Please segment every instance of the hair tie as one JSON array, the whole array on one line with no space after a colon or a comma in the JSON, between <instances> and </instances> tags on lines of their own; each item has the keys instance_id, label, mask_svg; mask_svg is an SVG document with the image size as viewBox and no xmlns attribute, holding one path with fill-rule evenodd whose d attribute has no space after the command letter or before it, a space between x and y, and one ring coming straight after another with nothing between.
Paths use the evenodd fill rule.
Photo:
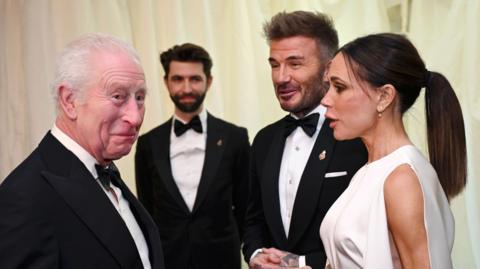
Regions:
<instances>
[{"instance_id":1,"label":"hair tie","mask_svg":"<svg viewBox=\"0 0 480 269\"><path fill-rule=\"evenodd\" d=\"M423 81L421 87L428 87L429 85L432 73L426 69L425 69Z\"/></svg>"}]
</instances>

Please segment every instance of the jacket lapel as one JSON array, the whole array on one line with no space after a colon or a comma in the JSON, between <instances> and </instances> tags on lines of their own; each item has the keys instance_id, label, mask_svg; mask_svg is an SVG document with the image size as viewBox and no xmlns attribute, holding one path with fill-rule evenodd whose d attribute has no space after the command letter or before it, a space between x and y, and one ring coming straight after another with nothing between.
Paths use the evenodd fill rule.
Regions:
<instances>
[{"instance_id":1,"label":"jacket lapel","mask_svg":"<svg viewBox=\"0 0 480 269\"><path fill-rule=\"evenodd\" d=\"M176 201L178 205L182 208L184 212L189 213L190 211L183 198L177 186L173 177L172 172L170 158L170 136L172 125L172 119L169 119L159 130L158 135L152 136L150 143L152 146L154 161L157 171L165 186L168 191Z\"/></svg>"},{"instance_id":2,"label":"jacket lapel","mask_svg":"<svg viewBox=\"0 0 480 269\"><path fill-rule=\"evenodd\" d=\"M159 234L154 221L143 206L139 202L123 181L123 180L118 181L120 185L119 187L121 190L123 195L128 202L137 222L141 228L148 245L149 249L150 262L153 268L163 268L163 253L161 247Z\"/></svg>"},{"instance_id":3,"label":"jacket lapel","mask_svg":"<svg viewBox=\"0 0 480 269\"><path fill-rule=\"evenodd\" d=\"M262 176L261 187L263 204L265 209L264 212L267 223L271 230L271 234L275 237L275 241L279 244L280 249L286 249L287 243L287 239L282 221L279 200L279 189L278 185L279 175L283 152L285 144L285 139L283 130L284 128L284 121L282 121L277 131L274 132L275 134L266 157L265 164Z\"/></svg>"},{"instance_id":4,"label":"jacket lapel","mask_svg":"<svg viewBox=\"0 0 480 269\"><path fill-rule=\"evenodd\" d=\"M332 155L335 143L332 129L328 127L330 120L326 119L315 142L314 146L301 178L294 204L290 226L288 242L289 248L293 248L308 227L316 213L318 201L325 174Z\"/></svg>"},{"instance_id":5,"label":"jacket lapel","mask_svg":"<svg viewBox=\"0 0 480 269\"><path fill-rule=\"evenodd\" d=\"M205 155L204 163L200 180L194 205L192 212L193 213L199 208L201 204L204 200L208 191L209 187L214 179L218 169L226 144L234 141L227 141L225 130L223 129L219 120L207 113L207 137Z\"/></svg>"},{"instance_id":6,"label":"jacket lapel","mask_svg":"<svg viewBox=\"0 0 480 269\"><path fill-rule=\"evenodd\" d=\"M46 138L42 142L39 147L50 171L43 171L42 174L45 178L64 200L79 218L105 247L119 264L123 268L134 268L141 267L141 261L133 239L124 222L99 185L80 161L51 135L47 134ZM127 261L137 261L134 265Z\"/></svg>"}]
</instances>

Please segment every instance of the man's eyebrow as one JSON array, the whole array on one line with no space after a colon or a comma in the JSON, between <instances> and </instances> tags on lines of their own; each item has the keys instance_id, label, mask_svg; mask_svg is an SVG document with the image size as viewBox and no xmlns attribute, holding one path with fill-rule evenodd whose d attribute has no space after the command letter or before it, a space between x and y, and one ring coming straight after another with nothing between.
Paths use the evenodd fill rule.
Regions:
<instances>
[{"instance_id":1,"label":"man's eyebrow","mask_svg":"<svg viewBox=\"0 0 480 269\"><path fill-rule=\"evenodd\" d=\"M290 56L286 58L287 62L289 60L304 60L305 58L304 56L294 55ZM269 62L277 62L276 58L270 57L268 59Z\"/></svg>"},{"instance_id":2,"label":"man's eyebrow","mask_svg":"<svg viewBox=\"0 0 480 269\"><path fill-rule=\"evenodd\" d=\"M301 60L305 59L305 57L297 55L293 55L288 57L287 56L286 60Z\"/></svg>"}]
</instances>

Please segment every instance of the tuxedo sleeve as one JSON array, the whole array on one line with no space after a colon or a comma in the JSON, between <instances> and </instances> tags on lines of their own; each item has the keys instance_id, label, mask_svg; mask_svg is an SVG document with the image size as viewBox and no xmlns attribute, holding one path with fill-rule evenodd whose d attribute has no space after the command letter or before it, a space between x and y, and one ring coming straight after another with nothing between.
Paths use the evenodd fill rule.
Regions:
<instances>
[{"instance_id":1,"label":"tuxedo sleeve","mask_svg":"<svg viewBox=\"0 0 480 269\"><path fill-rule=\"evenodd\" d=\"M324 252L315 252L313 253L309 253L305 255L304 254L305 258L306 265L311 267L313 269L324 269L326 265L326 256Z\"/></svg>"},{"instance_id":2,"label":"tuxedo sleeve","mask_svg":"<svg viewBox=\"0 0 480 269\"><path fill-rule=\"evenodd\" d=\"M59 268L59 250L54 236L54 232L48 222L48 217L49 213L43 208L32 201L32 195L28 192L10 187L14 184L10 184L16 179L11 179L9 186L0 186L0 268L50 269Z\"/></svg>"},{"instance_id":3,"label":"tuxedo sleeve","mask_svg":"<svg viewBox=\"0 0 480 269\"><path fill-rule=\"evenodd\" d=\"M259 135L257 135L252 145L250 157L249 184L249 191L247 208L245 220L245 228L243 240L243 254L246 262L248 263L253 253L258 249L271 246L266 225L266 219L265 221L261 194L259 173L261 173L262 161L263 157L261 156L265 149L259 147L261 144L258 140Z\"/></svg>"},{"instance_id":4,"label":"tuxedo sleeve","mask_svg":"<svg viewBox=\"0 0 480 269\"><path fill-rule=\"evenodd\" d=\"M250 151L250 146L248 138L248 131L244 128L239 128L237 133L238 137L234 141L235 144L238 145L237 150L235 161L233 175L234 179L234 188L233 197L234 213L240 237L242 239L244 232L245 215L247 206L248 192L249 163Z\"/></svg>"},{"instance_id":5,"label":"tuxedo sleeve","mask_svg":"<svg viewBox=\"0 0 480 269\"><path fill-rule=\"evenodd\" d=\"M149 146L148 140L148 136L141 136L138 140L136 149L135 158L135 176L136 182L137 196L139 200L147 210L151 214L153 214L153 191L151 169L152 165L151 163L153 159L152 152Z\"/></svg>"}]
</instances>

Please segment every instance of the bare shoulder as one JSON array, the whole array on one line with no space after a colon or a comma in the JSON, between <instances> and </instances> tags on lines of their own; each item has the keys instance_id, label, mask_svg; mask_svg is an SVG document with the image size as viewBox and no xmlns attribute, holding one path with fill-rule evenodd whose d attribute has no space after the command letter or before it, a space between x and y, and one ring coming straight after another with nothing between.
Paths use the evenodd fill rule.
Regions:
<instances>
[{"instance_id":1,"label":"bare shoulder","mask_svg":"<svg viewBox=\"0 0 480 269\"><path fill-rule=\"evenodd\" d=\"M391 174L386 179L384 187L384 197L388 220L389 224L396 226L397 224L405 222L411 223L417 221L423 223L423 191L418 176L408 164L402 164L393 170Z\"/></svg>"},{"instance_id":2,"label":"bare shoulder","mask_svg":"<svg viewBox=\"0 0 480 269\"><path fill-rule=\"evenodd\" d=\"M409 164L402 164L393 170L387 178L384 185L385 199L387 199L387 197L395 199L395 197L400 197L404 195L408 196L413 195L412 191L422 191L420 183L418 177Z\"/></svg>"}]
</instances>

